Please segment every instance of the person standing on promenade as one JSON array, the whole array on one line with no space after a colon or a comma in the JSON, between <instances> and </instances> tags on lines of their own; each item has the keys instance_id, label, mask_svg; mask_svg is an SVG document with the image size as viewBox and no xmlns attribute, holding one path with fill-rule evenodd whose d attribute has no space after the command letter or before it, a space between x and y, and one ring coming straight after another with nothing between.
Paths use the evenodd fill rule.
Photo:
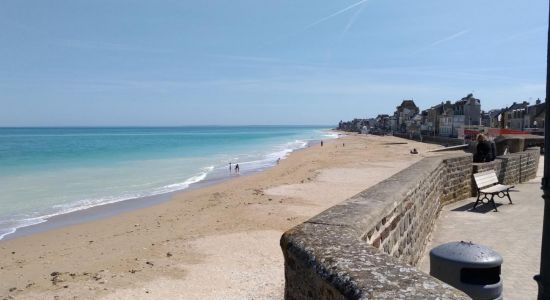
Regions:
<instances>
[{"instance_id":1,"label":"person standing on promenade","mask_svg":"<svg viewBox=\"0 0 550 300\"><path fill-rule=\"evenodd\" d=\"M476 153L474 156L474 162L488 162L493 160L493 158L491 152L491 143L489 142L484 134L480 134L477 136L477 140Z\"/></svg>"}]
</instances>

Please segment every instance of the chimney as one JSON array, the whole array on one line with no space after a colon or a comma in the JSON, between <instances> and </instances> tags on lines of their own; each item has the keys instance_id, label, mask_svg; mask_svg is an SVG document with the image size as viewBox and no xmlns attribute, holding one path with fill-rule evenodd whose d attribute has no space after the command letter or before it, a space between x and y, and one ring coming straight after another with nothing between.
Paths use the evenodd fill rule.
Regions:
<instances>
[{"instance_id":1,"label":"chimney","mask_svg":"<svg viewBox=\"0 0 550 300\"><path fill-rule=\"evenodd\" d=\"M539 97L536 101L537 106L538 105L541 104L541 101Z\"/></svg>"}]
</instances>

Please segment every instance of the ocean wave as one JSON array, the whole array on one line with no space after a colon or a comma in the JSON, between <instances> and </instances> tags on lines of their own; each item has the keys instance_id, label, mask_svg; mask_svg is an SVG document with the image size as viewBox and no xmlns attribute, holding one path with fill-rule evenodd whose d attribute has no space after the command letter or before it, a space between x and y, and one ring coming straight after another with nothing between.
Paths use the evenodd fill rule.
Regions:
<instances>
[{"instance_id":1,"label":"ocean wave","mask_svg":"<svg viewBox=\"0 0 550 300\"><path fill-rule=\"evenodd\" d=\"M261 156L257 159L250 160L236 161L241 166L241 173L261 171L274 166L277 162L277 160L286 158L293 152L297 150L302 149L308 146L309 142L306 140L297 140L280 145L275 148L279 148L272 152L269 152Z\"/></svg>"},{"instance_id":2,"label":"ocean wave","mask_svg":"<svg viewBox=\"0 0 550 300\"><path fill-rule=\"evenodd\" d=\"M47 217L45 215L44 217L40 217L32 218L17 220L9 220L1 221L0 224L0 240L1 240L6 236L15 233L17 229L21 228L35 225L46 222Z\"/></svg>"},{"instance_id":3,"label":"ocean wave","mask_svg":"<svg viewBox=\"0 0 550 300\"><path fill-rule=\"evenodd\" d=\"M223 155L214 157L210 160L204 162L205 165L214 163L203 168L199 171L191 176L180 182L174 182L140 192L131 192L132 186L125 188L128 192L119 194L115 196L102 197L83 199L69 203L55 205L48 211L44 211L40 213L36 213L12 215L5 219L0 221L0 240L21 228L39 224L47 221L47 219L60 215L88 209L94 207L140 198L154 196L184 190L197 183L214 179L219 175L219 179L227 179L227 164L223 162L231 156L233 164L238 163L243 167L240 171L244 173L264 170L275 165L278 159L285 159L294 151L305 148L312 142L327 138L337 138L339 134L335 133L322 131L315 131L311 139L302 139L298 138L289 142L274 145L267 149L264 149L258 152L254 152L255 149L250 149L241 154L227 153Z\"/></svg>"},{"instance_id":4,"label":"ocean wave","mask_svg":"<svg viewBox=\"0 0 550 300\"><path fill-rule=\"evenodd\" d=\"M341 134L333 132L324 132L324 137L331 139L339 138L341 135Z\"/></svg>"},{"instance_id":5,"label":"ocean wave","mask_svg":"<svg viewBox=\"0 0 550 300\"><path fill-rule=\"evenodd\" d=\"M181 183L177 183L164 186L156 189L152 192L151 196L154 195L162 194L186 189L192 184L197 183L204 180L211 171L214 170L214 166L209 166L211 167L205 168L205 171L198 175L191 177L183 182Z\"/></svg>"},{"instance_id":6,"label":"ocean wave","mask_svg":"<svg viewBox=\"0 0 550 300\"><path fill-rule=\"evenodd\" d=\"M196 175L191 177L180 183L169 184L155 189L149 192L139 193L128 193L123 195L117 196L97 198L80 200L73 203L56 205L55 204L52 208L56 211L51 213L39 216L33 217L12 218L7 220L0 221L0 241L6 236L15 233L18 229L35 225L46 222L50 218L57 216L87 209L94 207L135 199L160 195L187 189L193 184L203 181L214 168L214 166L209 166L202 169L202 172Z\"/></svg>"}]
</instances>

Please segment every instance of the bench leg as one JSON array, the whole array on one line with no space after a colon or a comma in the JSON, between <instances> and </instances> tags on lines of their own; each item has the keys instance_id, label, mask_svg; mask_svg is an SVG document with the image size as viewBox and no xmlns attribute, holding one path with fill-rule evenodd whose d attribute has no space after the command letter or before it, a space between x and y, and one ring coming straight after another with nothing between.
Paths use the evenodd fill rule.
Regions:
<instances>
[{"instance_id":1,"label":"bench leg","mask_svg":"<svg viewBox=\"0 0 550 300\"><path fill-rule=\"evenodd\" d=\"M510 204L514 204L513 203L509 194L509 190L506 191L506 196L508 197L509 201Z\"/></svg>"},{"instance_id":2,"label":"bench leg","mask_svg":"<svg viewBox=\"0 0 550 300\"><path fill-rule=\"evenodd\" d=\"M480 201L481 192L478 191L477 199L473 207L473 209L474 211Z\"/></svg>"},{"instance_id":3,"label":"bench leg","mask_svg":"<svg viewBox=\"0 0 550 300\"><path fill-rule=\"evenodd\" d=\"M496 204L494 201L494 193L493 195L492 193L491 198L489 202L491 202L493 205L495 212L498 212Z\"/></svg>"}]
</instances>

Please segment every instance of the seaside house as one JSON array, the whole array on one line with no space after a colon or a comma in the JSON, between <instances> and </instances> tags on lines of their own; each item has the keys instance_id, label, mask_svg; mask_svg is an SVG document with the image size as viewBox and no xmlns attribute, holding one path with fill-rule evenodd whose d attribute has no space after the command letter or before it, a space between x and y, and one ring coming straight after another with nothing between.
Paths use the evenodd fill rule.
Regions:
<instances>
[{"instance_id":1,"label":"seaside house","mask_svg":"<svg viewBox=\"0 0 550 300\"><path fill-rule=\"evenodd\" d=\"M453 111L452 107L447 107L446 109L445 107L443 112L439 118L438 131L439 136L448 137L452 136L453 130Z\"/></svg>"},{"instance_id":2,"label":"seaside house","mask_svg":"<svg viewBox=\"0 0 550 300\"><path fill-rule=\"evenodd\" d=\"M437 105L431 107L426 110L426 116L425 123L424 123L426 127L427 135L437 135L438 130L437 125L439 116L438 111L438 106L440 106L441 105Z\"/></svg>"},{"instance_id":3,"label":"seaside house","mask_svg":"<svg viewBox=\"0 0 550 300\"><path fill-rule=\"evenodd\" d=\"M527 109L530 103L524 100L522 103L518 103L514 102L507 112L508 116L508 124L507 128L519 130L523 130L526 126L525 125L525 118L527 114Z\"/></svg>"},{"instance_id":4,"label":"seaside house","mask_svg":"<svg viewBox=\"0 0 550 300\"><path fill-rule=\"evenodd\" d=\"M366 119L366 124L365 126L369 129L374 128L376 124L376 118L370 118Z\"/></svg>"},{"instance_id":5,"label":"seaside house","mask_svg":"<svg viewBox=\"0 0 550 300\"><path fill-rule=\"evenodd\" d=\"M524 116L524 129L528 129L533 132L543 132L544 128L545 110L545 104L539 99L537 99L534 105L528 106L526 114Z\"/></svg>"},{"instance_id":6,"label":"seaside house","mask_svg":"<svg viewBox=\"0 0 550 300\"><path fill-rule=\"evenodd\" d=\"M398 121L396 116L394 115L390 116L389 119L390 127L391 131L397 131L398 127Z\"/></svg>"},{"instance_id":7,"label":"seaside house","mask_svg":"<svg viewBox=\"0 0 550 300\"><path fill-rule=\"evenodd\" d=\"M450 101L446 101L434 106L428 110L428 122L431 122L433 127L432 126L433 135L440 135L440 127L441 119L447 110L451 109L452 111L453 106Z\"/></svg>"},{"instance_id":8,"label":"seaside house","mask_svg":"<svg viewBox=\"0 0 550 300\"><path fill-rule=\"evenodd\" d=\"M481 114L481 124L482 126L487 128L491 127L491 116L489 112L482 111Z\"/></svg>"},{"instance_id":9,"label":"seaside house","mask_svg":"<svg viewBox=\"0 0 550 300\"><path fill-rule=\"evenodd\" d=\"M501 128L501 125L499 121L499 116L501 115L502 111L502 109L491 109L493 110L489 110L487 113L489 116L489 123L487 127L496 128Z\"/></svg>"},{"instance_id":10,"label":"seaside house","mask_svg":"<svg viewBox=\"0 0 550 300\"><path fill-rule=\"evenodd\" d=\"M391 130L390 117L389 115L385 114L379 114L375 119L374 127L379 130L386 131L387 131Z\"/></svg>"},{"instance_id":11,"label":"seaside house","mask_svg":"<svg viewBox=\"0 0 550 300\"><path fill-rule=\"evenodd\" d=\"M459 127L468 128L472 126L477 126L481 125L481 107L480 100L473 97L473 94L469 94L460 100L455 102L453 106L453 113L452 136L457 138Z\"/></svg>"},{"instance_id":12,"label":"seaside house","mask_svg":"<svg viewBox=\"0 0 550 300\"><path fill-rule=\"evenodd\" d=\"M338 126L338 130L346 131L351 132L356 132L360 133L365 125L367 128L370 122L366 119L357 119L357 118L347 122L340 121Z\"/></svg>"},{"instance_id":13,"label":"seaside house","mask_svg":"<svg viewBox=\"0 0 550 300\"><path fill-rule=\"evenodd\" d=\"M507 110L508 112L508 107L496 110L492 110L490 113L491 117L491 127L494 128L499 128L501 129L508 128L508 115Z\"/></svg>"},{"instance_id":14,"label":"seaside house","mask_svg":"<svg viewBox=\"0 0 550 300\"><path fill-rule=\"evenodd\" d=\"M415 134L420 134L422 129L422 127L423 117L421 113L417 113L419 114L414 115L408 123L408 132L410 132L409 128L411 128L413 129Z\"/></svg>"},{"instance_id":15,"label":"seaside house","mask_svg":"<svg viewBox=\"0 0 550 300\"><path fill-rule=\"evenodd\" d=\"M433 129L433 123L429 122L428 117L428 109L423 111L420 113L422 120L421 118L420 127L420 131L422 135L431 135L432 131L433 133L432 127Z\"/></svg>"},{"instance_id":16,"label":"seaside house","mask_svg":"<svg viewBox=\"0 0 550 300\"><path fill-rule=\"evenodd\" d=\"M411 120L415 115L419 113L419 109L416 105L413 100L403 100L400 106L397 107L394 116L396 117L397 121L398 130L402 132L407 132L407 126L410 126Z\"/></svg>"}]
</instances>

